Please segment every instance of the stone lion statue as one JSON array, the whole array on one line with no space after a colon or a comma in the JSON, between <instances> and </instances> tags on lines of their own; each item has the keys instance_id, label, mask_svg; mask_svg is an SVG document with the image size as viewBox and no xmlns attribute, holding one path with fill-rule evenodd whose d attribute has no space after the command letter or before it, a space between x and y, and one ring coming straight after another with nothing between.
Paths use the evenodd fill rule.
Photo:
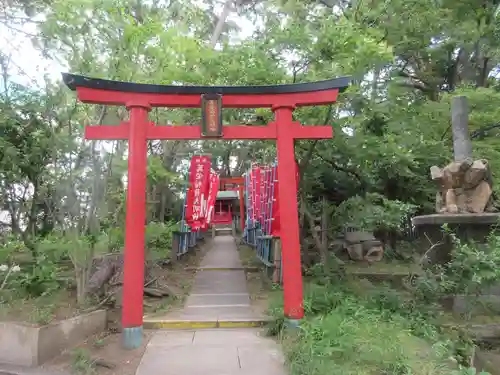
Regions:
<instances>
[{"instance_id":1,"label":"stone lion statue","mask_svg":"<svg viewBox=\"0 0 500 375\"><path fill-rule=\"evenodd\" d=\"M483 159L473 161L469 158L465 160L452 162L442 169L433 165L430 169L431 176L433 180L439 183L440 189L436 195L436 212L453 214L462 213L475 213L492 212L497 211L493 205L492 192L492 178L490 169L487 161Z\"/></svg>"}]
</instances>

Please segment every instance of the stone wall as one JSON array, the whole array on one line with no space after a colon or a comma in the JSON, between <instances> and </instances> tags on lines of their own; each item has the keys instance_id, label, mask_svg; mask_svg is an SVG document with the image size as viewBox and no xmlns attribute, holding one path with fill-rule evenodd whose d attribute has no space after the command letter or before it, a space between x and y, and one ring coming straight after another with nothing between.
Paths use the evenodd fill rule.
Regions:
<instances>
[{"instance_id":1,"label":"stone wall","mask_svg":"<svg viewBox=\"0 0 500 375\"><path fill-rule=\"evenodd\" d=\"M76 317L39 327L33 325L11 322L0 322L0 363L6 364L32 367L40 365L58 355L64 350L75 346L90 336L97 333L102 332L106 329L107 319L107 315L105 310L99 310L90 313L81 315Z\"/></svg>"}]
</instances>

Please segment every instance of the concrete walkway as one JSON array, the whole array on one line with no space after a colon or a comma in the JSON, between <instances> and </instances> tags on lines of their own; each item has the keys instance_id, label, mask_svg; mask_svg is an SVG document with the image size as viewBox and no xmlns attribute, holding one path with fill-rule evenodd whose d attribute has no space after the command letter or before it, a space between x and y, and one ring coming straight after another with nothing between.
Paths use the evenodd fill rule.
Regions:
<instances>
[{"instance_id":1,"label":"concrete walkway","mask_svg":"<svg viewBox=\"0 0 500 375\"><path fill-rule=\"evenodd\" d=\"M225 375L286 375L283 358L280 348L273 340L261 336L260 329L253 328L239 329L213 329L190 331L179 330L175 331L158 331L149 342L140 364L135 375Z\"/></svg>"},{"instance_id":2,"label":"concrete walkway","mask_svg":"<svg viewBox=\"0 0 500 375\"><path fill-rule=\"evenodd\" d=\"M264 336L261 328L236 328L249 327L265 319L252 309L246 283L246 278L233 237L229 236L215 237L212 247L205 256L196 275L190 296L187 298L184 308L181 312L147 320L148 326L168 329L157 331L149 343L135 375L231 375L235 374L248 375L286 375L283 358L279 346L271 339ZM167 328L186 328L182 330L173 330Z\"/></svg>"},{"instance_id":3,"label":"concrete walkway","mask_svg":"<svg viewBox=\"0 0 500 375\"><path fill-rule=\"evenodd\" d=\"M251 305L246 282L246 278L233 236L216 236L213 241L212 246L202 260L195 277L191 292L185 303L183 310L158 317L147 317L144 322L145 328L183 328L196 327L204 328L229 327L259 325L265 320L264 316L255 312Z\"/></svg>"}]
</instances>

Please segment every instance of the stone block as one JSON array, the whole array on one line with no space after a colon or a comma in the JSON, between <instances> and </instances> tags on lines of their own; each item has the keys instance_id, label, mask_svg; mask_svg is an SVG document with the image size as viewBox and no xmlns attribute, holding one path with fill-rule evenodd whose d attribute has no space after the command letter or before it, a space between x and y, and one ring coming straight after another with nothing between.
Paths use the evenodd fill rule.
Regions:
<instances>
[{"instance_id":1,"label":"stone block","mask_svg":"<svg viewBox=\"0 0 500 375\"><path fill-rule=\"evenodd\" d=\"M443 170L440 168L436 166L432 166L430 169L431 176L432 180L439 180L443 178Z\"/></svg>"},{"instance_id":2,"label":"stone block","mask_svg":"<svg viewBox=\"0 0 500 375\"><path fill-rule=\"evenodd\" d=\"M13 322L0 322L0 363L31 367L40 365L58 355L64 350L76 345L91 335L104 331L107 323L107 315L105 310L100 310L81 315L68 319L56 322L43 326L39 326L24 324Z\"/></svg>"}]
</instances>

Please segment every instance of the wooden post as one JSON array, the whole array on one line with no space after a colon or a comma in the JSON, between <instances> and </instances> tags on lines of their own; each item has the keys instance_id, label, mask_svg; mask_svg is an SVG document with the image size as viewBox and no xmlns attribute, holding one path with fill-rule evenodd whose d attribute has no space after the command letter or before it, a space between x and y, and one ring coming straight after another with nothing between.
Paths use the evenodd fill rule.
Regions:
<instances>
[{"instance_id":1,"label":"wooden post","mask_svg":"<svg viewBox=\"0 0 500 375\"><path fill-rule=\"evenodd\" d=\"M272 279L273 283L278 284L280 283L281 279L281 250L282 252L281 243L281 239L278 237L274 237L272 241L273 247L273 254L274 258L273 261L274 263L274 267Z\"/></svg>"},{"instance_id":2,"label":"wooden post","mask_svg":"<svg viewBox=\"0 0 500 375\"><path fill-rule=\"evenodd\" d=\"M178 252L180 248L180 243L181 243L180 239L182 234L180 233L182 232L174 231L172 235L172 242L170 258L171 258L171 262L174 263L178 261Z\"/></svg>"}]
</instances>

